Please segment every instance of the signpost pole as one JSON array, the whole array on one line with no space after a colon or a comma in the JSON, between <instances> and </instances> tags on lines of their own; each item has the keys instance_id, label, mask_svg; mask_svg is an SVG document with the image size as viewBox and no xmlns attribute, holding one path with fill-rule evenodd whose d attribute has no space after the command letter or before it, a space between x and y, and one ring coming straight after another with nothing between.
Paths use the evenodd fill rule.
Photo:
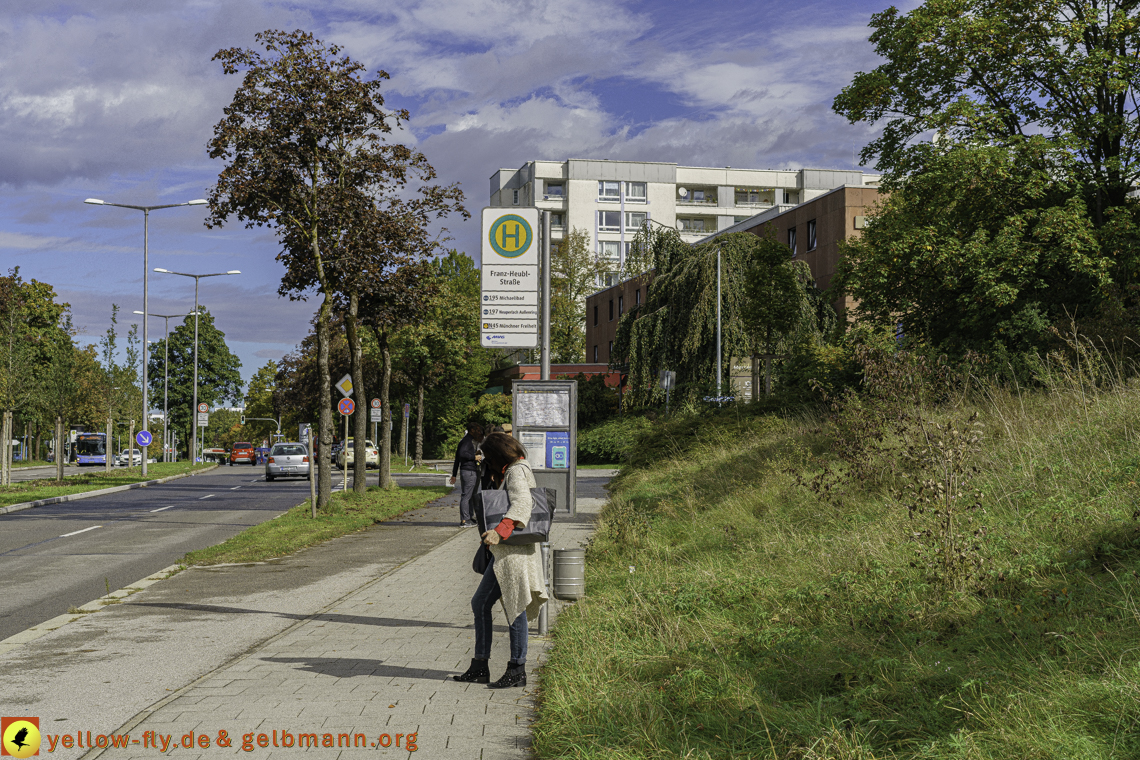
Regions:
<instances>
[{"instance_id":1,"label":"signpost pole","mask_svg":"<svg viewBox=\"0 0 1140 760\"><path fill-rule=\"evenodd\" d=\"M541 211L542 236L541 265L542 271L542 280L541 284L542 292L541 339L541 380L550 380L550 351L551 277L550 273L551 263L551 215L549 211Z\"/></svg>"},{"instance_id":2,"label":"signpost pole","mask_svg":"<svg viewBox=\"0 0 1140 760\"><path fill-rule=\"evenodd\" d=\"M343 458L343 476L342 491L347 494L348 488L348 462L347 453L349 429L349 415L344 415L345 430L342 445L341 454Z\"/></svg>"}]
</instances>

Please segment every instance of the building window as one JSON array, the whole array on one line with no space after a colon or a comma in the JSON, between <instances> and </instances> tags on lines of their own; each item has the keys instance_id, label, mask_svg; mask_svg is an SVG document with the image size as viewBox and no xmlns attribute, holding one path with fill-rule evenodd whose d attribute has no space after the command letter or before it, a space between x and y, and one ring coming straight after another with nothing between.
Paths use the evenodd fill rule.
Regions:
<instances>
[{"instance_id":1,"label":"building window","mask_svg":"<svg viewBox=\"0 0 1140 760\"><path fill-rule=\"evenodd\" d=\"M621 211L599 211L599 230L608 231L620 231Z\"/></svg>"},{"instance_id":2,"label":"building window","mask_svg":"<svg viewBox=\"0 0 1140 760\"><path fill-rule=\"evenodd\" d=\"M628 202L643 203L647 201L646 187L646 183L642 182L626 182L626 199Z\"/></svg>"},{"instance_id":3,"label":"building window","mask_svg":"<svg viewBox=\"0 0 1140 760\"><path fill-rule=\"evenodd\" d=\"M545 195L549 198L562 198L564 195L564 185L560 182L547 182L546 184Z\"/></svg>"},{"instance_id":4,"label":"building window","mask_svg":"<svg viewBox=\"0 0 1140 760\"><path fill-rule=\"evenodd\" d=\"M563 214L559 213L551 213L551 224L552 228L562 228L564 225L563 218Z\"/></svg>"},{"instance_id":5,"label":"building window","mask_svg":"<svg viewBox=\"0 0 1140 760\"><path fill-rule=\"evenodd\" d=\"M626 217L625 221L627 230L638 230L646 223L647 215L645 212L626 212Z\"/></svg>"},{"instance_id":6,"label":"building window","mask_svg":"<svg viewBox=\"0 0 1140 760\"><path fill-rule=\"evenodd\" d=\"M791 250L793 257L797 254L796 246L796 227L792 227L788 229L788 245Z\"/></svg>"},{"instance_id":7,"label":"building window","mask_svg":"<svg viewBox=\"0 0 1140 760\"><path fill-rule=\"evenodd\" d=\"M639 306L641 303L641 291L639 287L635 292L635 305Z\"/></svg>"},{"instance_id":8,"label":"building window","mask_svg":"<svg viewBox=\"0 0 1140 760\"><path fill-rule=\"evenodd\" d=\"M735 189L735 196L734 200L736 205L772 205L773 201L773 189L741 188L735 188Z\"/></svg>"},{"instance_id":9,"label":"building window","mask_svg":"<svg viewBox=\"0 0 1140 760\"><path fill-rule=\"evenodd\" d=\"M751 217L743 216L733 216L733 224L738 224L748 220Z\"/></svg>"},{"instance_id":10,"label":"building window","mask_svg":"<svg viewBox=\"0 0 1140 760\"><path fill-rule=\"evenodd\" d=\"M807 250L811 251L816 249L817 245L816 224L816 220L812 219L807 222Z\"/></svg>"},{"instance_id":11,"label":"building window","mask_svg":"<svg viewBox=\"0 0 1140 760\"><path fill-rule=\"evenodd\" d=\"M624 299L622 295L618 295L618 313L619 319L624 313Z\"/></svg>"},{"instance_id":12,"label":"building window","mask_svg":"<svg viewBox=\"0 0 1140 760\"><path fill-rule=\"evenodd\" d=\"M785 204L795 204L799 202L798 199L799 195L798 192L784 191L783 194Z\"/></svg>"},{"instance_id":13,"label":"building window","mask_svg":"<svg viewBox=\"0 0 1140 760\"><path fill-rule=\"evenodd\" d=\"M597 327L599 320L599 310L597 305L594 305L593 310L593 325Z\"/></svg>"},{"instance_id":14,"label":"building window","mask_svg":"<svg viewBox=\"0 0 1140 760\"><path fill-rule=\"evenodd\" d=\"M611 298L609 301L609 320L613 322L614 316L614 302Z\"/></svg>"},{"instance_id":15,"label":"building window","mask_svg":"<svg viewBox=\"0 0 1140 760\"><path fill-rule=\"evenodd\" d=\"M612 340L608 342L608 351L607 360L612 360L613 344Z\"/></svg>"},{"instance_id":16,"label":"building window","mask_svg":"<svg viewBox=\"0 0 1140 760\"><path fill-rule=\"evenodd\" d=\"M620 201L620 182L614 181L598 181L598 194L599 200L612 201Z\"/></svg>"},{"instance_id":17,"label":"building window","mask_svg":"<svg viewBox=\"0 0 1140 760\"><path fill-rule=\"evenodd\" d=\"M513 205L519 205L519 189L515 189L513 192Z\"/></svg>"},{"instance_id":18,"label":"building window","mask_svg":"<svg viewBox=\"0 0 1140 760\"><path fill-rule=\"evenodd\" d=\"M600 243L601 249L601 256L608 262L616 266L620 260L620 242L616 241L604 241Z\"/></svg>"},{"instance_id":19,"label":"building window","mask_svg":"<svg viewBox=\"0 0 1140 760\"><path fill-rule=\"evenodd\" d=\"M620 280L620 272L614 271L605 272L604 279L604 283L606 287L610 287L619 284ZM611 312L612 310L612 302L611 304Z\"/></svg>"},{"instance_id":20,"label":"building window","mask_svg":"<svg viewBox=\"0 0 1140 760\"><path fill-rule=\"evenodd\" d=\"M593 348L593 359L594 363L599 363L599 354L598 347L596 344Z\"/></svg>"},{"instance_id":21,"label":"building window","mask_svg":"<svg viewBox=\"0 0 1140 760\"><path fill-rule=\"evenodd\" d=\"M689 232L702 232L706 231L706 220L702 218L678 218L677 223L677 227L680 231Z\"/></svg>"}]
</instances>

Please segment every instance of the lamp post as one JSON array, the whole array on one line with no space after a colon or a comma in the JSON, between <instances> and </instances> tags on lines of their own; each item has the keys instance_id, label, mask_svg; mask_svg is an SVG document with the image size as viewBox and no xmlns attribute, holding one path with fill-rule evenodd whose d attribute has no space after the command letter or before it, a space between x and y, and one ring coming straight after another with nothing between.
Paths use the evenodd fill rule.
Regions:
<instances>
[{"instance_id":1,"label":"lamp post","mask_svg":"<svg viewBox=\"0 0 1140 760\"><path fill-rule=\"evenodd\" d=\"M164 318L165 322L164 357L164 414L163 425L164 429L163 442L163 462L169 461L169 433L170 429L168 411L168 376L169 336L169 319L177 317L196 316L197 312L187 314L164 315L152 313L148 315ZM143 315L144 312L135 310L135 314Z\"/></svg>"},{"instance_id":2,"label":"lamp post","mask_svg":"<svg viewBox=\"0 0 1140 760\"><path fill-rule=\"evenodd\" d=\"M197 445L198 385L198 323L199 307L198 303L199 285L199 280L204 277L220 276L241 274L240 270L230 270L226 272L199 274L180 273L162 268L154 268L155 272L164 273L195 278L194 335L194 357L192 419L192 434L190 450L191 466L196 462L194 449Z\"/></svg>"},{"instance_id":3,"label":"lamp post","mask_svg":"<svg viewBox=\"0 0 1140 760\"><path fill-rule=\"evenodd\" d=\"M198 199L182 203L146 206L113 203L94 198L90 198L83 201L88 204L106 206L112 206L140 210L144 212L144 286L143 309L144 314L142 343L144 348L142 362L142 404L143 408L142 431L148 431L149 412L148 399L147 376L149 355L148 340L148 330L146 314L149 308L148 293L148 275L149 271L148 254L148 232L149 212L154 210L184 206L205 205L209 202L203 199ZM144 455L142 459L142 475L147 475L147 459Z\"/></svg>"}]
</instances>

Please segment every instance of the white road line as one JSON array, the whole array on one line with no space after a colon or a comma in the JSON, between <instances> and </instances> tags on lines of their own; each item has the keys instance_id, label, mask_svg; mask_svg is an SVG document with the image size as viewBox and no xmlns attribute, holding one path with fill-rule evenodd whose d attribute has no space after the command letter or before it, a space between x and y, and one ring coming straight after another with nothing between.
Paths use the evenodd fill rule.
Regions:
<instances>
[{"instance_id":1,"label":"white road line","mask_svg":"<svg viewBox=\"0 0 1140 760\"><path fill-rule=\"evenodd\" d=\"M228 490L237 490L241 488L241 486L237 486L230 489Z\"/></svg>"},{"instance_id":2,"label":"white road line","mask_svg":"<svg viewBox=\"0 0 1140 760\"><path fill-rule=\"evenodd\" d=\"M153 510L150 510L151 513L160 512L168 509L173 508L174 505L170 505L165 507L164 507Z\"/></svg>"},{"instance_id":3,"label":"white road line","mask_svg":"<svg viewBox=\"0 0 1140 760\"><path fill-rule=\"evenodd\" d=\"M209 494L199 498L201 499L198 500L202 500L213 497L215 495L213 494Z\"/></svg>"},{"instance_id":4,"label":"white road line","mask_svg":"<svg viewBox=\"0 0 1140 760\"><path fill-rule=\"evenodd\" d=\"M76 535L90 531L96 529L103 527L102 525L93 526L67 534L63 534L58 537L68 537Z\"/></svg>"}]
</instances>

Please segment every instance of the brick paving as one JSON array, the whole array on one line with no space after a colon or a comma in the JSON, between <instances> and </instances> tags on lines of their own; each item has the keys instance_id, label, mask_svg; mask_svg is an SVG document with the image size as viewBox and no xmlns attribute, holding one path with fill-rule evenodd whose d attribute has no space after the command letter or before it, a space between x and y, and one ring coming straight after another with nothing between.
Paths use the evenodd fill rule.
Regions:
<instances>
[{"instance_id":1,"label":"brick paving","mask_svg":"<svg viewBox=\"0 0 1140 760\"><path fill-rule=\"evenodd\" d=\"M151 737L169 737L168 754L187 760L236 754L260 758L296 758L300 752L313 752L323 758L368 756L501 760L532 757L530 728L537 671L550 645L548 639L537 636L537 621L532 621L528 661L528 687L499 690L449 680L467 668L475 645L469 600L480 579L469 567L478 541L476 529L466 529L418 557L357 589L320 613L299 622L240 657L183 688L136 717L121 730L140 743L129 748L88 752L86 758L154 758L158 751L142 746ZM579 499L577 519L555 520L552 548L577 548L585 544L603 500ZM507 622L498 606L491 660L492 680L501 676L509 656ZM227 750L213 744L222 729L233 742ZM298 745L311 739L335 745L312 750ZM254 742L250 751L243 753L241 746L245 734ZM203 734L212 742L208 750L197 744ZM408 751L407 736L414 735L415 751ZM552 624L560 603L550 604ZM266 748L256 745L260 734L265 734Z\"/></svg>"}]
</instances>

